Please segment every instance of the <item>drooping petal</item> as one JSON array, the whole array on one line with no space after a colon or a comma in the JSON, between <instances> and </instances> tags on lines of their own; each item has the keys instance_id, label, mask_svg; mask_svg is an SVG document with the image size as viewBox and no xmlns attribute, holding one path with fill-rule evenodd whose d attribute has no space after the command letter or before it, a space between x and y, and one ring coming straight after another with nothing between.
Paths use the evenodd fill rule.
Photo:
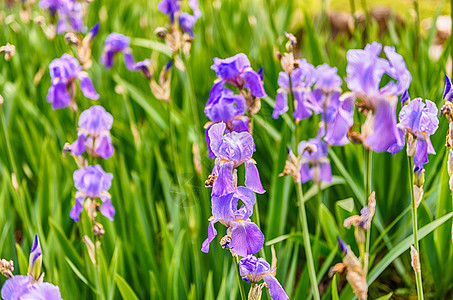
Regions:
<instances>
[{"instance_id":1,"label":"drooping petal","mask_svg":"<svg viewBox=\"0 0 453 300\"><path fill-rule=\"evenodd\" d=\"M84 72L80 72L78 76L80 80L80 88L85 97L95 100L99 99L99 95L94 88L94 87L91 80L88 76L88 74Z\"/></svg>"},{"instance_id":2,"label":"drooping petal","mask_svg":"<svg viewBox=\"0 0 453 300\"><path fill-rule=\"evenodd\" d=\"M105 159L106 159L112 156L114 151L113 144L112 146L111 138L109 133L105 133L96 138L95 144L96 150L95 150L98 155Z\"/></svg>"},{"instance_id":3,"label":"drooping petal","mask_svg":"<svg viewBox=\"0 0 453 300\"><path fill-rule=\"evenodd\" d=\"M262 247L264 243L264 236L256 224L249 221L241 220L234 222L231 233L231 241L230 246L233 251L240 256L245 257L250 254L254 254L258 252Z\"/></svg>"},{"instance_id":4,"label":"drooping petal","mask_svg":"<svg viewBox=\"0 0 453 300\"><path fill-rule=\"evenodd\" d=\"M113 218L115 214L115 210L112 204L111 203L110 195L106 194L102 194L101 197L101 198L103 202L100 209L101 213L111 221L113 221Z\"/></svg>"},{"instance_id":5,"label":"drooping petal","mask_svg":"<svg viewBox=\"0 0 453 300\"><path fill-rule=\"evenodd\" d=\"M108 69L112 68L114 61L114 52L110 50L108 50L104 52L101 57L101 63Z\"/></svg>"},{"instance_id":6,"label":"drooping petal","mask_svg":"<svg viewBox=\"0 0 453 300\"><path fill-rule=\"evenodd\" d=\"M275 107L272 116L274 119L278 119L280 115L281 115L288 111L288 95L286 91L282 89L277 90L277 95L275 101Z\"/></svg>"},{"instance_id":7,"label":"drooping petal","mask_svg":"<svg viewBox=\"0 0 453 300\"><path fill-rule=\"evenodd\" d=\"M355 101L355 98L351 92L345 96L340 98L340 105L336 113L333 118L332 122L327 124L327 131L324 140L328 143L332 145L336 145L343 146L349 142L347 135L349 129L353 124L353 117ZM332 96L334 97L335 92Z\"/></svg>"},{"instance_id":8,"label":"drooping petal","mask_svg":"<svg viewBox=\"0 0 453 300\"><path fill-rule=\"evenodd\" d=\"M83 204L86 198L86 197L83 193L79 192L76 193L76 198L75 203L71 210L70 215L71 219L72 219L76 222L80 221L79 220L80 213L82 212L83 208Z\"/></svg>"},{"instance_id":9,"label":"drooping petal","mask_svg":"<svg viewBox=\"0 0 453 300\"><path fill-rule=\"evenodd\" d=\"M215 229L214 225L218 220L213 218L213 219L210 220L208 230L208 238L203 242L201 250L202 252L207 253L209 252L209 246L211 241L215 238L217 234L217 230Z\"/></svg>"},{"instance_id":10,"label":"drooping petal","mask_svg":"<svg viewBox=\"0 0 453 300\"><path fill-rule=\"evenodd\" d=\"M252 159L245 162L245 186L252 190L253 191L260 194L265 193L265 191L262 186L258 170L256 166L256 162Z\"/></svg>"},{"instance_id":11,"label":"drooping petal","mask_svg":"<svg viewBox=\"0 0 453 300\"><path fill-rule=\"evenodd\" d=\"M133 71L134 69L134 65L135 63L134 58L130 49L126 49L124 52L124 62L126 66L129 71Z\"/></svg>"},{"instance_id":12,"label":"drooping petal","mask_svg":"<svg viewBox=\"0 0 453 300\"><path fill-rule=\"evenodd\" d=\"M399 133L397 137L398 137L397 142L391 146L389 148L387 151L392 154L395 154L403 149L405 144L405 134L404 130L399 127L398 128L398 133Z\"/></svg>"},{"instance_id":13,"label":"drooping petal","mask_svg":"<svg viewBox=\"0 0 453 300\"><path fill-rule=\"evenodd\" d=\"M389 147L395 144L398 140L398 131L396 125L396 116L395 107L387 99L383 99L378 102L375 112L373 126L373 130L372 134L365 139L365 144L369 146L373 151L378 152L382 152L386 151Z\"/></svg>"},{"instance_id":14,"label":"drooping petal","mask_svg":"<svg viewBox=\"0 0 453 300\"><path fill-rule=\"evenodd\" d=\"M1 290L1 295L2 299L7 300L16 300L23 299L21 298L26 291L28 287L31 284L32 278L28 276L26 276L17 275L7 280L6 280Z\"/></svg>"},{"instance_id":15,"label":"drooping petal","mask_svg":"<svg viewBox=\"0 0 453 300\"><path fill-rule=\"evenodd\" d=\"M43 283L36 283L32 285L27 289L26 293L22 296L21 296L20 300L62 300L62 298L58 287L50 283L46 282L41 282Z\"/></svg>"},{"instance_id":16,"label":"drooping petal","mask_svg":"<svg viewBox=\"0 0 453 300\"><path fill-rule=\"evenodd\" d=\"M301 183L304 183L309 181L309 180L313 179L312 174L310 171L310 167L308 162L306 163L301 164L300 174L301 176Z\"/></svg>"},{"instance_id":17,"label":"drooping petal","mask_svg":"<svg viewBox=\"0 0 453 300\"><path fill-rule=\"evenodd\" d=\"M223 220L226 224L230 221L234 221L235 220L234 209L238 209L232 206L234 193L230 193L223 196L217 197L218 196L213 196L211 202L211 206L213 218L219 220Z\"/></svg>"},{"instance_id":18,"label":"drooping petal","mask_svg":"<svg viewBox=\"0 0 453 300\"><path fill-rule=\"evenodd\" d=\"M67 86L66 85L63 81L59 81L56 85L53 86L53 96L48 96L48 101L52 99L52 108L54 109L58 109L63 108L68 106L72 99L71 98L67 90ZM50 88L49 91L50 93Z\"/></svg>"},{"instance_id":19,"label":"drooping petal","mask_svg":"<svg viewBox=\"0 0 453 300\"><path fill-rule=\"evenodd\" d=\"M323 161L325 162L320 163L319 169L320 167L319 174L319 180L322 182L330 183L332 180L331 166L329 162L327 161Z\"/></svg>"},{"instance_id":20,"label":"drooping petal","mask_svg":"<svg viewBox=\"0 0 453 300\"><path fill-rule=\"evenodd\" d=\"M85 141L87 136L86 133L82 132L79 132L78 139L73 143L72 143L70 148L72 153L76 155L81 155L84 151L85 153Z\"/></svg>"},{"instance_id":21,"label":"drooping petal","mask_svg":"<svg viewBox=\"0 0 453 300\"><path fill-rule=\"evenodd\" d=\"M218 177L215 179L212 190L212 196L221 196L232 193L235 191L233 179L233 174L234 162L220 162L218 166Z\"/></svg>"},{"instance_id":22,"label":"drooping petal","mask_svg":"<svg viewBox=\"0 0 453 300\"><path fill-rule=\"evenodd\" d=\"M269 289L269 293L272 299L275 300L289 300L288 296L278 281L273 275L269 274L263 274L262 277L263 279L266 283Z\"/></svg>"},{"instance_id":23,"label":"drooping petal","mask_svg":"<svg viewBox=\"0 0 453 300\"><path fill-rule=\"evenodd\" d=\"M416 169L422 169L424 164L428 163L428 141L427 143L426 137L418 137L416 140L415 144L414 165Z\"/></svg>"},{"instance_id":24,"label":"drooping petal","mask_svg":"<svg viewBox=\"0 0 453 300\"><path fill-rule=\"evenodd\" d=\"M260 77L257 72L250 68L247 68L240 76L245 82L244 87L250 90L253 96L256 97L264 97L267 95L265 92L262 81Z\"/></svg>"}]
</instances>

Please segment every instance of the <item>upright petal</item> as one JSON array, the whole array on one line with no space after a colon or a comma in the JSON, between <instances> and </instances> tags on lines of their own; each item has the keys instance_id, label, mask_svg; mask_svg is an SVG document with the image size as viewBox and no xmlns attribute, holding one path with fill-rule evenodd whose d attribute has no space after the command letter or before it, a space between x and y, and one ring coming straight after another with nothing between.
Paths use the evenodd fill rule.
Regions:
<instances>
[{"instance_id":1,"label":"upright petal","mask_svg":"<svg viewBox=\"0 0 453 300\"><path fill-rule=\"evenodd\" d=\"M219 155L219 148L222 143L223 137L226 127L225 123L222 122L217 124L212 125L208 132L208 134L210 142L210 147L212 152L217 156Z\"/></svg>"},{"instance_id":2,"label":"upright petal","mask_svg":"<svg viewBox=\"0 0 453 300\"><path fill-rule=\"evenodd\" d=\"M278 119L280 115L281 115L288 111L288 96L287 92L283 89L278 89L277 94L275 101L275 107L272 116L274 119Z\"/></svg>"},{"instance_id":3,"label":"upright petal","mask_svg":"<svg viewBox=\"0 0 453 300\"><path fill-rule=\"evenodd\" d=\"M256 166L256 162L252 159L245 162L245 186L252 190L253 191L261 194L266 192L265 191L262 186L258 170Z\"/></svg>"},{"instance_id":4,"label":"upright petal","mask_svg":"<svg viewBox=\"0 0 453 300\"><path fill-rule=\"evenodd\" d=\"M241 220L234 222L231 233L231 241L230 246L233 251L240 256L245 257L250 254L254 254L258 252L262 247L264 243L264 236L256 224L249 221Z\"/></svg>"},{"instance_id":5,"label":"upright petal","mask_svg":"<svg viewBox=\"0 0 453 300\"><path fill-rule=\"evenodd\" d=\"M269 274L263 274L262 277L263 279L266 283L269 289L269 293L272 299L275 300L289 300L288 296L278 281L273 275Z\"/></svg>"},{"instance_id":6,"label":"upright petal","mask_svg":"<svg viewBox=\"0 0 453 300\"><path fill-rule=\"evenodd\" d=\"M234 209L238 209L236 208L233 209L233 204L232 206L234 193L231 193L226 195L218 197L217 196L213 196L211 202L211 206L213 218L217 220L223 220L226 224L230 221L234 221L235 220Z\"/></svg>"},{"instance_id":7,"label":"upright petal","mask_svg":"<svg viewBox=\"0 0 453 300\"><path fill-rule=\"evenodd\" d=\"M422 169L424 164L428 163L428 143L426 139L426 137L421 137L416 138L415 146L414 163L414 167L417 169Z\"/></svg>"},{"instance_id":8,"label":"upright petal","mask_svg":"<svg viewBox=\"0 0 453 300\"><path fill-rule=\"evenodd\" d=\"M113 60L114 56L114 52L110 50L106 50L102 55L101 58L101 62L105 67L109 69L112 68L114 62Z\"/></svg>"}]
</instances>

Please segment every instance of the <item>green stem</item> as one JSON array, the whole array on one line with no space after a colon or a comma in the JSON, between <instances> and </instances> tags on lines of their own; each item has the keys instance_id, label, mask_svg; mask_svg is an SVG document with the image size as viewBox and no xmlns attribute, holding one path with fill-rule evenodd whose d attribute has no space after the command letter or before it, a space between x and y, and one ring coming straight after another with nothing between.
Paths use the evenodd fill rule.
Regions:
<instances>
[{"instance_id":1,"label":"green stem","mask_svg":"<svg viewBox=\"0 0 453 300\"><path fill-rule=\"evenodd\" d=\"M356 10L355 5L355 0L350 0L349 3L350 1L350 6L351 14L353 18L354 22L354 26L356 26L356 18L355 14Z\"/></svg>"},{"instance_id":2,"label":"green stem","mask_svg":"<svg viewBox=\"0 0 453 300\"><path fill-rule=\"evenodd\" d=\"M408 156L409 179L410 185L409 187L411 196L412 216L413 233L414 239L414 246L420 258L419 244L417 235L418 231L417 209L415 201L413 183L413 161L411 156ZM422 277L421 273L415 272L417 291L418 299L420 300L424 299L423 292Z\"/></svg>"},{"instance_id":3,"label":"green stem","mask_svg":"<svg viewBox=\"0 0 453 300\"><path fill-rule=\"evenodd\" d=\"M310 281L314 298L316 300L320 300L319 292L318 287L312 253L310 242L308 227L307 219L304 201L303 196L302 185L300 182L296 184L297 194L299 205L301 223L302 227L303 237L303 242L306 255Z\"/></svg>"},{"instance_id":4,"label":"green stem","mask_svg":"<svg viewBox=\"0 0 453 300\"><path fill-rule=\"evenodd\" d=\"M366 174L365 179L365 199L364 203L368 203L368 199L371 193L372 187L371 189L372 177L372 154L373 152L369 149L365 149ZM365 251L365 255L369 255L370 248L371 242L371 225L370 227L366 232ZM368 270L368 266L367 268L366 273ZM368 259L364 257L363 259ZM367 264L368 265L368 261Z\"/></svg>"},{"instance_id":5,"label":"green stem","mask_svg":"<svg viewBox=\"0 0 453 300\"><path fill-rule=\"evenodd\" d=\"M415 34L414 57L417 57L417 54L419 50L420 40L420 26L419 9L418 0L413 0L414 9L415 13Z\"/></svg>"},{"instance_id":6,"label":"green stem","mask_svg":"<svg viewBox=\"0 0 453 300\"><path fill-rule=\"evenodd\" d=\"M242 300L246 300L247 299L242 282L242 279L239 272L239 258L237 257L233 257L233 259L235 263L236 275L238 282L238 284L240 292L241 298Z\"/></svg>"}]
</instances>

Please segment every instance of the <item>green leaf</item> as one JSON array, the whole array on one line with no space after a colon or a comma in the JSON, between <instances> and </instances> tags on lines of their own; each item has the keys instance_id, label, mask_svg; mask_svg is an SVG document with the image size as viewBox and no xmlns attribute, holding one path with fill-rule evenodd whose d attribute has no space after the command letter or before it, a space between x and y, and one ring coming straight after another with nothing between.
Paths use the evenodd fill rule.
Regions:
<instances>
[{"instance_id":1,"label":"green leaf","mask_svg":"<svg viewBox=\"0 0 453 300\"><path fill-rule=\"evenodd\" d=\"M124 298L122 299L135 300L139 300L139 299L134 292L127 282L119 275L117 273L115 276L115 280L121 295Z\"/></svg>"}]
</instances>

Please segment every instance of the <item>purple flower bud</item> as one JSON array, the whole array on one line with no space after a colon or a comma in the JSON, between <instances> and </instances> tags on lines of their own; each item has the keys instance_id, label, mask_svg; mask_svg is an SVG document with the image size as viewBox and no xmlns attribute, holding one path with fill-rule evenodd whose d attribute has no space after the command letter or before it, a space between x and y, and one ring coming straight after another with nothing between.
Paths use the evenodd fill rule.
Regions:
<instances>
[{"instance_id":1,"label":"purple flower bud","mask_svg":"<svg viewBox=\"0 0 453 300\"><path fill-rule=\"evenodd\" d=\"M79 121L78 138L71 146L71 152L76 155L80 155L86 151L93 157L100 157L107 159L113 155L114 149L111 141L110 132L114 118L101 106L93 106L80 114Z\"/></svg>"},{"instance_id":2,"label":"purple flower bud","mask_svg":"<svg viewBox=\"0 0 453 300\"><path fill-rule=\"evenodd\" d=\"M90 41L94 41L93 40L97 35L99 30L100 24L99 22L97 23L88 31L88 35L90 35Z\"/></svg>"},{"instance_id":3,"label":"purple flower bud","mask_svg":"<svg viewBox=\"0 0 453 300\"><path fill-rule=\"evenodd\" d=\"M253 254L239 260L239 266L240 274L243 278L252 283L258 283L263 279L269 289L269 293L272 299L276 300L280 300L289 299L286 293L276 278L274 274L275 270L271 270L269 263L265 259L261 258L256 258Z\"/></svg>"},{"instance_id":4,"label":"purple flower bud","mask_svg":"<svg viewBox=\"0 0 453 300\"><path fill-rule=\"evenodd\" d=\"M348 247L344 241L338 236L337 235L337 239L339 247L340 252L347 254L348 250Z\"/></svg>"},{"instance_id":5,"label":"purple flower bud","mask_svg":"<svg viewBox=\"0 0 453 300\"><path fill-rule=\"evenodd\" d=\"M73 100L75 93L75 80L80 79L80 88L85 96L91 99L96 100L100 97L95 90L91 81L87 73L82 71L82 68L77 60L69 54L63 54L61 58L55 59L50 63L49 68L51 79L51 86L49 89L47 97L47 101L51 103L53 109L65 108Z\"/></svg>"},{"instance_id":6,"label":"purple flower bud","mask_svg":"<svg viewBox=\"0 0 453 300\"><path fill-rule=\"evenodd\" d=\"M445 87L443 97L444 101L447 101L452 102L453 96L452 82L451 81L447 74L446 76L445 74Z\"/></svg>"},{"instance_id":7,"label":"purple flower bud","mask_svg":"<svg viewBox=\"0 0 453 300\"><path fill-rule=\"evenodd\" d=\"M92 199L99 198L103 201L101 208L101 213L112 221L115 211L111 203L111 199L108 191L111 186L113 175L104 171L100 165L95 165L86 167L88 168L76 170L73 175L74 183L77 190L76 197L76 202L71 211L70 216L75 222L79 221L79 216L83 208L83 204L86 198L88 197Z\"/></svg>"},{"instance_id":8,"label":"purple flower bud","mask_svg":"<svg viewBox=\"0 0 453 300\"><path fill-rule=\"evenodd\" d=\"M134 59L132 55L132 52L129 46L130 44L130 38L118 33L111 33L106 39L105 41L103 53L101 58L101 62L105 65L106 68L110 68L113 66L113 62L114 56L118 53L122 52L124 55L124 62L127 68L132 71L134 67Z\"/></svg>"},{"instance_id":9,"label":"purple flower bud","mask_svg":"<svg viewBox=\"0 0 453 300\"><path fill-rule=\"evenodd\" d=\"M38 280L41 274L42 256L42 251L37 233L35 236L32 247L30 253L29 260L29 264L28 275L33 277L36 280Z\"/></svg>"}]
</instances>

